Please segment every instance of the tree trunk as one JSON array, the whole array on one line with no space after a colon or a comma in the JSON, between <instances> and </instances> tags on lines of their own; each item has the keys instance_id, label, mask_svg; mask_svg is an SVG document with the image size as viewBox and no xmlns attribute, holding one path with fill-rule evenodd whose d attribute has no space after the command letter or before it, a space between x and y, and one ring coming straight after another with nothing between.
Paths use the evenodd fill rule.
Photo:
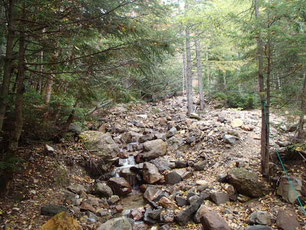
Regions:
<instances>
[{"instance_id":1,"label":"tree trunk","mask_svg":"<svg viewBox=\"0 0 306 230\"><path fill-rule=\"evenodd\" d=\"M190 38L190 31L188 25L186 25L185 33L186 37L186 59L187 57L186 69L187 87L186 85L187 93L187 106L188 114L189 116L192 112L193 114L193 97L192 78L192 62L191 57ZM185 3L185 12L187 12L189 8L188 1L189 0L186 0Z\"/></svg>"},{"instance_id":2,"label":"tree trunk","mask_svg":"<svg viewBox=\"0 0 306 230\"><path fill-rule=\"evenodd\" d=\"M203 70L201 56L200 44L197 38L195 40L196 53L197 65L198 84L199 93L200 105L200 110L204 110L205 105L204 98L203 79L202 72Z\"/></svg>"},{"instance_id":3,"label":"tree trunk","mask_svg":"<svg viewBox=\"0 0 306 230\"><path fill-rule=\"evenodd\" d=\"M210 95L211 81L210 75L209 62L209 57L208 50L208 46L206 46L206 70L207 84L207 88L208 96L210 99Z\"/></svg>"},{"instance_id":4,"label":"tree trunk","mask_svg":"<svg viewBox=\"0 0 306 230\"><path fill-rule=\"evenodd\" d=\"M268 130L267 129L267 122L266 122L268 118L267 115L266 105L267 105L266 97L266 93L264 89L263 63L263 54L264 56L263 47L263 43L261 38L261 34L262 33L258 32L257 37L257 47L258 69L258 75L259 91L261 102L261 118L262 122L261 127L261 172L265 177L269 177L269 153L267 147L269 137L269 135L267 135ZM255 8L255 15L257 20L261 19L260 18L258 0L255 0L254 4Z\"/></svg>"},{"instance_id":5,"label":"tree trunk","mask_svg":"<svg viewBox=\"0 0 306 230\"><path fill-rule=\"evenodd\" d=\"M306 75L305 73L303 74L304 80L303 85L303 89L301 93L301 105L300 110L301 110L299 123L298 127L297 140L304 140L304 117L306 110L305 104L306 90Z\"/></svg>"},{"instance_id":6,"label":"tree trunk","mask_svg":"<svg viewBox=\"0 0 306 230\"><path fill-rule=\"evenodd\" d=\"M18 68L17 88L17 92L15 102L15 125L11 140L10 141L10 150L16 150L18 147L19 140L22 132L23 124L23 96L25 89L24 85L25 69L25 35L23 31L20 32L19 47Z\"/></svg>"},{"instance_id":7,"label":"tree trunk","mask_svg":"<svg viewBox=\"0 0 306 230\"><path fill-rule=\"evenodd\" d=\"M7 103L8 103L8 99L10 83L11 76L13 65L13 49L15 33L14 29L15 27L15 15L16 17L15 8L15 1L17 0L9 0L8 3L8 33L7 38L6 55L4 63L4 68L2 86L0 94L0 134L1 132L3 127L3 123L5 118Z\"/></svg>"},{"instance_id":8,"label":"tree trunk","mask_svg":"<svg viewBox=\"0 0 306 230\"><path fill-rule=\"evenodd\" d=\"M184 94L186 86L187 86L186 81L187 83L186 79L187 81L186 74L187 76L186 72L187 70L186 59L186 55L185 50L184 48L182 57L183 59L183 71L182 76L183 74L183 80L182 84L183 94Z\"/></svg>"}]
</instances>

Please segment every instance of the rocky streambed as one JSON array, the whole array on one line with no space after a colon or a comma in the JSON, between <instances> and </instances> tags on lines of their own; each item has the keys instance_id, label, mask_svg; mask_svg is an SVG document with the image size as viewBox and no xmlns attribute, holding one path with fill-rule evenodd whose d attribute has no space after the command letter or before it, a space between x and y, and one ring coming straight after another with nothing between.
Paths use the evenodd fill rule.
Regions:
<instances>
[{"instance_id":1,"label":"rocky streambed","mask_svg":"<svg viewBox=\"0 0 306 230\"><path fill-rule=\"evenodd\" d=\"M100 119L91 129L80 134L82 152L76 148L75 152L84 157L76 157L83 177L72 176L71 184L57 191L63 196L57 204L45 203L41 209L41 215L53 216L63 211L73 214L74 218L56 216L51 219L55 224L62 221L69 225L71 229L136 229L197 229L212 230L243 229L252 230L279 229L288 230L305 228L305 215L302 208L298 206L296 196L293 192L277 161L270 165L275 171L270 184L262 179L259 172L260 162L259 150L260 120L260 111L245 111L207 108L206 111L187 117L184 97L176 97L159 103L128 105L118 105L105 115L96 114ZM284 126L286 119L271 114L272 132L276 138L272 138L272 147L285 148L291 144L285 142L291 135ZM302 161L288 172L301 202L305 201L305 166ZM63 152L59 147L55 152ZM78 224L74 224L73 220L78 220Z\"/></svg>"}]
</instances>

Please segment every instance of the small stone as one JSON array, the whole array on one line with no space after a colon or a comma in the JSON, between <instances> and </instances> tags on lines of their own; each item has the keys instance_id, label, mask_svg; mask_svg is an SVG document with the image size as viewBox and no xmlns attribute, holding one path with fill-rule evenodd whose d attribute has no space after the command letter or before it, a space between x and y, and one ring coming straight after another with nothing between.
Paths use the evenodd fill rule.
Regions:
<instances>
[{"instance_id":1,"label":"small stone","mask_svg":"<svg viewBox=\"0 0 306 230\"><path fill-rule=\"evenodd\" d=\"M89 211L95 213L96 213L96 210L92 205L85 201L83 201L80 207L81 211Z\"/></svg>"},{"instance_id":2,"label":"small stone","mask_svg":"<svg viewBox=\"0 0 306 230\"><path fill-rule=\"evenodd\" d=\"M255 211L250 215L249 220L251 224L267 225L271 225L272 221L271 223L271 216L268 212L264 211Z\"/></svg>"},{"instance_id":3,"label":"small stone","mask_svg":"<svg viewBox=\"0 0 306 230\"><path fill-rule=\"evenodd\" d=\"M67 189L72 192L76 194L80 194L79 195L83 192L86 192L86 190L84 186L79 184L72 184L74 185L70 185Z\"/></svg>"},{"instance_id":4,"label":"small stone","mask_svg":"<svg viewBox=\"0 0 306 230\"><path fill-rule=\"evenodd\" d=\"M240 119L235 119L233 120L232 120L231 124L233 128L237 128L242 126L243 125L243 121Z\"/></svg>"},{"instance_id":5,"label":"small stone","mask_svg":"<svg viewBox=\"0 0 306 230\"><path fill-rule=\"evenodd\" d=\"M271 227L263 225L256 225L252 226L248 226L245 230L273 230Z\"/></svg>"},{"instance_id":6,"label":"small stone","mask_svg":"<svg viewBox=\"0 0 306 230\"><path fill-rule=\"evenodd\" d=\"M180 161L175 161L175 168L184 168L188 167L188 162Z\"/></svg>"},{"instance_id":7,"label":"small stone","mask_svg":"<svg viewBox=\"0 0 306 230\"><path fill-rule=\"evenodd\" d=\"M180 225L186 225L188 222L197 211L198 209L201 205L202 204L204 199L200 198L198 200L194 202L189 206L175 216L175 218L176 222Z\"/></svg>"},{"instance_id":8,"label":"small stone","mask_svg":"<svg viewBox=\"0 0 306 230\"><path fill-rule=\"evenodd\" d=\"M102 224L96 229L99 230L131 230L133 229L131 224L127 217L120 217L118 218L116 218L109 220L103 224Z\"/></svg>"},{"instance_id":9,"label":"small stone","mask_svg":"<svg viewBox=\"0 0 306 230\"><path fill-rule=\"evenodd\" d=\"M177 207L174 202L169 199L166 197L162 197L158 202L159 205L165 208L169 209L173 209L177 208Z\"/></svg>"},{"instance_id":10,"label":"small stone","mask_svg":"<svg viewBox=\"0 0 306 230\"><path fill-rule=\"evenodd\" d=\"M176 202L179 207L182 207L188 204L187 199L184 198L180 196L176 196L175 198Z\"/></svg>"},{"instance_id":11,"label":"small stone","mask_svg":"<svg viewBox=\"0 0 306 230\"><path fill-rule=\"evenodd\" d=\"M202 161L195 163L193 167L194 167L195 171L203 171L207 165L206 161Z\"/></svg>"},{"instance_id":12,"label":"small stone","mask_svg":"<svg viewBox=\"0 0 306 230\"><path fill-rule=\"evenodd\" d=\"M152 186L149 186L144 193L144 198L150 202L155 200L157 198L162 194L162 190L159 189Z\"/></svg>"},{"instance_id":13,"label":"small stone","mask_svg":"<svg viewBox=\"0 0 306 230\"><path fill-rule=\"evenodd\" d=\"M46 205L48 206L43 206L41 209L41 215L50 216L54 216L59 213L62 212L66 212L69 210L66 207L57 205Z\"/></svg>"},{"instance_id":14,"label":"small stone","mask_svg":"<svg viewBox=\"0 0 306 230\"><path fill-rule=\"evenodd\" d=\"M173 185L178 183L182 181L182 178L181 177L177 172L173 171L169 173L165 176L165 180L167 184L169 184Z\"/></svg>"},{"instance_id":15,"label":"small stone","mask_svg":"<svg viewBox=\"0 0 306 230\"><path fill-rule=\"evenodd\" d=\"M219 192L215 192L217 193L212 193L210 197L212 201L218 205L225 203L229 201L229 197L227 193Z\"/></svg>"},{"instance_id":16,"label":"small stone","mask_svg":"<svg viewBox=\"0 0 306 230\"><path fill-rule=\"evenodd\" d=\"M109 179L108 184L111 188L114 193L115 194L121 196L125 196L131 193L132 189L130 184L122 177L113 177Z\"/></svg>"},{"instance_id":17,"label":"small stone","mask_svg":"<svg viewBox=\"0 0 306 230\"><path fill-rule=\"evenodd\" d=\"M109 204L114 204L118 202L120 199L121 198L117 195L113 195L107 200L111 203Z\"/></svg>"},{"instance_id":18,"label":"small stone","mask_svg":"<svg viewBox=\"0 0 306 230\"><path fill-rule=\"evenodd\" d=\"M97 183L95 186L95 194L96 194L100 197L105 197L107 198L112 196L113 194L113 192L111 188L107 185L103 183Z\"/></svg>"}]
</instances>

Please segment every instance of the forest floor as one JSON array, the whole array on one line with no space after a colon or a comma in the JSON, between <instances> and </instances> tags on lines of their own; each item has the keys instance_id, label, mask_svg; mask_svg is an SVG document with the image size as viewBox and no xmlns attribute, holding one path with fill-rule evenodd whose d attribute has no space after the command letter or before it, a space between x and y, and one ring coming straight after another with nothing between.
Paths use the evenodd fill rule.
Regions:
<instances>
[{"instance_id":1,"label":"forest floor","mask_svg":"<svg viewBox=\"0 0 306 230\"><path fill-rule=\"evenodd\" d=\"M228 187L223 183L218 182L218 177L234 168L241 167L258 174L259 179L269 188L269 193L259 198L251 198L244 196L238 196L238 200L224 203L218 205L210 199L204 201L205 206L219 214L228 224L231 229L243 229L249 225L249 218L251 213L256 210L266 211L271 215L272 221L270 226L274 229L280 229L276 224L277 214L280 209L290 209L295 213L299 222L305 227L306 221L304 211L297 205L286 202L277 195L274 183L269 184L262 179L260 173L260 110L243 111L236 109L216 109L211 105L207 106L204 112L199 113L199 118L187 118L186 113L186 101L183 96L179 96L155 103L142 103L131 105L119 105L105 113L96 114L100 119L94 123L93 127L102 132L110 132L113 138L120 148L122 157L135 156L142 152L142 144L137 142L134 146L121 140L124 133L130 132L135 136L143 137L147 135L163 137L168 146L166 155L161 157L168 162L170 169L159 173L164 175L173 169L172 165L179 161L187 163L183 172L189 174L179 183L170 186L161 181L155 186L167 194L170 201L174 203L176 194L184 196L191 192L197 192L195 188L200 185L205 185L210 194L218 192L228 193ZM95 229L103 222L113 216L119 216L125 209L142 208L129 206L132 202L126 198L121 198L119 202L113 205L104 203L100 200L90 203L94 209L81 207L76 204L67 200L67 189L69 185L82 185L87 191L80 194L80 199L89 199L89 191L96 182L96 178L92 178L82 166L91 154L84 146L82 142L65 141L59 144L48 143L55 149L48 152L43 144L32 146L21 147L18 152L18 156L25 160L19 164L20 168L16 173L5 197L0 199L0 223L3 229L36 229L43 225L51 217L41 215L41 207L52 204L66 207L78 220L84 229ZM282 130L285 125L289 125L287 118L278 114L271 114L271 147L278 146L277 144L286 142L293 134ZM168 218L168 222L148 225L141 222L142 229L157 229L165 223L171 229L201 229L202 224L196 224L191 221L186 226L181 226L176 223L175 218ZM293 163L284 162L290 175L299 178L305 183L305 162L301 160ZM185 208L176 206L172 209L174 216ZM111 215L105 219L101 212L101 205L103 210L107 210ZM146 210L149 206L140 199L139 206L143 205ZM89 218L89 213L84 211L89 211L95 214L93 218ZM173 132L169 135L169 130L174 127ZM231 138L232 144L224 136ZM279 172L278 179L283 175ZM133 229L141 229L140 226Z\"/></svg>"}]
</instances>

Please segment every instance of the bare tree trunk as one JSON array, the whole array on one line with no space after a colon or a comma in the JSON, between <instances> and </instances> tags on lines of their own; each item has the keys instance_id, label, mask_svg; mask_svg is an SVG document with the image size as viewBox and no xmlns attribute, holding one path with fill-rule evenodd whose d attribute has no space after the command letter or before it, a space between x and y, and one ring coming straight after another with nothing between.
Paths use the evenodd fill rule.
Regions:
<instances>
[{"instance_id":1,"label":"bare tree trunk","mask_svg":"<svg viewBox=\"0 0 306 230\"><path fill-rule=\"evenodd\" d=\"M8 31L7 40L6 51L6 55L4 63L4 70L3 77L2 86L0 94L0 133L1 133L3 126L4 118L5 120L6 109L8 101L9 90L10 86L10 82L13 65L13 46L15 35L15 30L14 32L15 24L15 17L16 15L15 10L15 6L16 0L9 0L8 3Z\"/></svg>"},{"instance_id":2,"label":"bare tree trunk","mask_svg":"<svg viewBox=\"0 0 306 230\"><path fill-rule=\"evenodd\" d=\"M263 63L263 54L264 56L263 47L263 43L261 38L261 34L262 33L258 32L257 37L257 48L258 68L258 72L259 92L261 100L261 116L262 120L261 131L261 172L264 176L268 177L269 175L269 152L267 151L267 147L269 135L267 135L267 125L266 118L267 120L266 101L266 93L264 89ZM259 11L258 0L254 0L255 12L256 19L259 20L260 16Z\"/></svg>"},{"instance_id":3,"label":"bare tree trunk","mask_svg":"<svg viewBox=\"0 0 306 230\"><path fill-rule=\"evenodd\" d=\"M226 74L226 71L223 71L223 78L224 90L228 89L227 88Z\"/></svg>"},{"instance_id":4,"label":"bare tree trunk","mask_svg":"<svg viewBox=\"0 0 306 230\"><path fill-rule=\"evenodd\" d=\"M197 38L195 40L196 53L197 65L198 83L199 92L200 106L200 110L204 110L205 105L204 98L203 79L202 72L203 70L201 56L200 44Z\"/></svg>"},{"instance_id":5,"label":"bare tree trunk","mask_svg":"<svg viewBox=\"0 0 306 230\"><path fill-rule=\"evenodd\" d=\"M183 94L185 91L185 89L187 85L186 82L187 78L186 77L187 74L186 73L187 69L186 58L185 48L183 51L182 59L183 57L183 71L182 76L183 74L183 80L182 84Z\"/></svg>"},{"instance_id":6,"label":"bare tree trunk","mask_svg":"<svg viewBox=\"0 0 306 230\"><path fill-rule=\"evenodd\" d=\"M16 150L18 147L19 140L22 132L23 124L23 96L25 89L24 85L25 71L25 36L24 31L20 31L19 46L19 50L18 65L17 92L15 102L15 125L11 140L10 141L10 150Z\"/></svg>"},{"instance_id":7,"label":"bare tree trunk","mask_svg":"<svg viewBox=\"0 0 306 230\"><path fill-rule=\"evenodd\" d=\"M193 96L192 77L192 62L191 58L190 41L190 32L188 26L186 28L186 47L187 65L187 72L186 70L187 76L187 104L188 114L189 116L192 112L193 114Z\"/></svg>"},{"instance_id":8,"label":"bare tree trunk","mask_svg":"<svg viewBox=\"0 0 306 230\"><path fill-rule=\"evenodd\" d=\"M206 46L206 56L205 54L206 58L206 72L207 82L207 86L208 96L210 97L211 79L210 76L209 61L208 46Z\"/></svg>"},{"instance_id":9,"label":"bare tree trunk","mask_svg":"<svg viewBox=\"0 0 306 230\"><path fill-rule=\"evenodd\" d=\"M305 102L306 92L306 75L305 73L303 74L304 80L303 85L303 89L301 93L301 105L300 109L301 111L299 123L298 127L297 140L304 140L304 116L306 112Z\"/></svg>"}]
</instances>

